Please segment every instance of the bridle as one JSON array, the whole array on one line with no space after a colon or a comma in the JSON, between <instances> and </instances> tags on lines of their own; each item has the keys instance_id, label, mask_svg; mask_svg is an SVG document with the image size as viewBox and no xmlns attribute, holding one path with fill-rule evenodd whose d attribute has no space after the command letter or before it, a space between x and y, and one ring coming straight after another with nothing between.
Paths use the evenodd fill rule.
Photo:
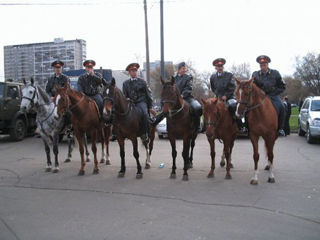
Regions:
<instances>
[{"instance_id":1,"label":"bridle","mask_svg":"<svg viewBox=\"0 0 320 240\"><path fill-rule=\"evenodd\" d=\"M251 98L254 97L253 91L251 90L253 90L252 83L248 86L241 87L244 89L244 88L248 88L249 89L249 93L248 100L246 101L241 100L241 98L238 102L237 100L237 103L242 104L246 104L246 108L245 112L247 112L258 107L263 104L266 98L266 97L265 93L264 96L260 103L259 103L256 105L250 107Z\"/></svg>"},{"instance_id":2,"label":"bridle","mask_svg":"<svg viewBox=\"0 0 320 240\"><path fill-rule=\"evenodd\" d=\"M37 95L38 98L38 96L37 92L36 87L30 85L30 87L34 88L34 90L33 94L31 98L24 96L23 95L22 99L26 99L30 101L31 108L33 108L35 104L34 103L35 96Z\"/></svg>"},{"instance_id":3,"label":"bridle","mask_svg":"<svg viewBox=\"0 0 320 240\"><path fill-rule=\"evenodd\" d=\"M172 109L170 112L169 111L169 116L172 117L180 112L181 112L184 107L185 103L185 101L184 99L181 107L182 108L180 108L177 110ZM163 100L161 101L161 105L165 104L163 103L168 103L172 104L172 108L174 107L174 104L176 100L178 97L176 92L175 91L174 98L173 100ZM184 118L184 117L185 116L181 117Z\"/></svg>"},{"instance_id":4,"label":"bridle","mask_svg":"<svg viewBox=\"0 0 320 240\"><path fill-rule=\"evenodd\" d=\"M69 112L70 111L81 103L85 97L85 95L86 94L82 93L82 97L76 104L71 106L71 107L66 108L63 113L63 115L66 115L68 111ZM69 96L67 95L68 91L68 89L65 94L67 96L65 96L67 100L67 106L71 105L71 102Z\"/></svg>"},{"instance_id":5,"label":"bridle","mask_svg":"<svg viewBox=\"0 0 320 240\"><path fill-rule=\"evenodd\" d=\"M106 99L107 100L111 101L112 105L112 108L111 115L113 111L114 112L122 116L126 115L129 111L130 109L130 114L131 116L132 107L132 103L131 105L129 101L128 100L127 107L127 108L125 112L123 113L117 111L116 109L115 98L109 97L110 96L105 96L103 99L103 103Z\"/></svg>"},{"instance_id":6,"label":"bridle","mask_svg":"<svg viewBox=\"0 0 320 240\"><path fill-rule=\"evenodd\" d=\"M214 129L213 131L215 132L219 124L222 119L224 120L226 116L228 110L225 110L225 114L222 115L221 113L220 116L215 122L204 122L204 125L208 126L212 126L211 125L215 128ZM217 114L219 113L215 114L213 115L219 115Z\"/></svg>"}]
</instances>

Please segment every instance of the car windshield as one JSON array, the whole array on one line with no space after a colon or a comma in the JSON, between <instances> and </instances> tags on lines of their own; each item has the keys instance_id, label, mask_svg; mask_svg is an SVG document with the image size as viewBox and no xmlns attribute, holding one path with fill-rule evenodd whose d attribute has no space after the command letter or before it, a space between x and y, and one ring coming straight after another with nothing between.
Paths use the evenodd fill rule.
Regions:
<instances>
[{"instance_id":1,"label":"car windshield","mask_svg":"<svg viewBox=\"0 0 320 240\"><path fill-rule=\"evenodd\" d=\"M0 84L0 98L3 98L4 88L4 84Z\"/></svg>"},{"instance_id":2,"label":"car windshield","mask_svg":"<svg viewBox=\"0 0 320 240\"><path fill-rule=\"evenodd\" d=\"M312 100L311 111L320 111L320 100L314 100L313 102Z\"/></svg>"}]
</instances>

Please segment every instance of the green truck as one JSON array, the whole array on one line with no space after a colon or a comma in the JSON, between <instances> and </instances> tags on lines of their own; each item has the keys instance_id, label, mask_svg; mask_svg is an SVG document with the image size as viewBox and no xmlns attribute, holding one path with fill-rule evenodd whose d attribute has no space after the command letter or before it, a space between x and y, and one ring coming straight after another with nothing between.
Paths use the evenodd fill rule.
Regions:
<instances>
[{"instance_id":1,"label":"green truck","mask_svg":"<svg viewBox=\"0 0 320 240\"><path fill-rule=\"evenodd\" d=\"M24 85L24 84L11 81L7 80L6 82L0 82L0 134L10 135L11 140L16 141L20 141L29 133L34 133L36 128L36 113L32 112L28 113L24 113L20 112L20 105L22 98L22 93L21 91Z\"/></svg>"}]
</instances>

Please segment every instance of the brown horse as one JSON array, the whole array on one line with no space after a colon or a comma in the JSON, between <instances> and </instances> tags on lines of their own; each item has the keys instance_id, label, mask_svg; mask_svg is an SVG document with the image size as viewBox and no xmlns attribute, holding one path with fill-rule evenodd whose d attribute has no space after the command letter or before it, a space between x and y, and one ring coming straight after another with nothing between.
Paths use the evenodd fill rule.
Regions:
<instances>
[{"instance_id":1,"label":"brown horse","mask_svg":"<svg viewBox=\"0 0 320 240\"><path fill-rule=\"evenodd\" d=\"M172 149L172 157L173 161L172 170L170 178L175 180L176 176L176 158L177 154L176 147L176 138L180 136L183 140L183 149L182 154L184 161L184 168L183 179L184 181L188 180L188 175L187 171L189 167L192 167L193 155L193 151L195 144L195 140L197 136L197 132L194 125L193 117L190 112L190 108L188 103L184 101L178 89L175 84L175 79L176 78L172 77L170 82L165 82L161 77L161 83L163 87L162 91L161 96L163 107L163 113L167 120L167 124L168 136ZM190 147L191 147L191 151L189 156Z\"/></svg>"},{"instance_id":2,"label":"brown horse","mask_svg":"<svg viewBox=\"0 0 320 240\"><path fill-rule=\"evenodd\" d=\"M216 98L211 98L207 100L201 98L204 108L204 121L206 128L206 134L210 147L211 161L212 159L211 169L208 175L208 178L213 178L214 174L215 164L215 139L222 140L224 145L223 153L226 159L226 179L231 179L232 177L230 173L231 163L231 155L235 140L237 136L237 124L233 121L232 116L224 102L221 101Z\"/></svg>"},{"instance_id":3,"label":"brown horse","mask_svg":"<svg viewBox=\"0 0 320 240\"><path fill-rule=\"evenodd\" d=\"M86 143L86 134L90 134L92 141L92 149L94 156L94 167L93 174L98 174L99 172L97 156L97 150L96 143L98 131L101 133L101 138L102 149L104 149L105 139L106 139L105 135L104 124L100 118L98 110L95 101L85 96L83 93L77 92L71 89L68 83L66 83L63 88L56 86L56 92L55 101L57 106L55 114L57 116L64 114L69 110L72 112L72 116L71 121L74 128L74 132L77 139L79 143L79 148L81 159L81 167L78 174L80 176L85 174L84 146ZM101 164L105 160L101 159Z\"/></svg>"},{"instance_id":4,"label":"brown horse","mask_svg":"<svg viewBox=\"0 0 320 240\"><path fill-rule=\"evenodd\" d=\"M251 181L251 184L255 185L258 184L258 164L259 158L258 145L258 141L260 136L264 139L265 143L265 147L268 159L269 165L269 175L268 182L273 183L275 182L274 175L273 159L274 157L273 150L275 142L277 138L278 120L277 113L270 99L266 96L264 92L257 87L252 78L252 79L246 81L242 81L236 80L237 83L236 96L238 102L237 104L236 117L242 118L247 111L248 117L247 117L250 134L250 138L253 146L254 156L253 154L254 164L254 176Z\"/></svg>"},{"instance_id":5,"label":"brown horse","mask_svg":"<svg viewBox=\"0 0 320 240\"><path fill-rule=\"evenodd\" d=\"M107 116L111 115L114 111L114 117L113 122L115 132L120 149L121 163L121 168L118 174L118 178L123 178L125 174L126 170L125 161L125 151L124 147L126 138L130 139L132 143L133 147L133 154L136 160L137 165L137 169L136 178L140 180L143 176L139 159L138 144L138 137L141 138L144 133L141 126L142 110L133 104L128 100L117 86L114 78L112 78L111 82L106 85L103 90L104 108L104 115ZM151 163L151 155L153 148L153 143L155 135L155 128L151 128L150 135L150 141L147 143L143 141L146 151L146 156L147 156L145 168L149 170Z\"/></svg>"}]
</instances>

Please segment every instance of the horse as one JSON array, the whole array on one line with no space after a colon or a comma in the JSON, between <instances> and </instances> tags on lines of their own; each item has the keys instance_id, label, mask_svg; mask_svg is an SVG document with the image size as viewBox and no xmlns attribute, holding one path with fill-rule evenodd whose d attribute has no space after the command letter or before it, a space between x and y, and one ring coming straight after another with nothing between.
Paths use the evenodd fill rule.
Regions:
<instances>
[{"instance_id":1,"label":"horse","mask_svg":"<svg viewBox=\"0 0 320 240\"><path fill-rule=\"evenodd\" d=\"M227 164L226 165L226 174L225 179L233 179L230 173L231 163L231 157L232 151L237 134L237 125L234 120L225 103L221 101L217 98L211 98L207 100L200 98L203 105L204 113L204 123L206 127L206 133L207 139L210 145L211 163L211 169L208 175L208 178L214 178L215 162L215 139L222 140L224 145L223 152L223 156L225 156ZM223 157L219 165L224 166L224 161Z\"/></svg>"},{"instance_id":2,"label":"horse","mask_svg":"<svg viewBox=\"0 0 320 240\"><path fill-rule=\"evenodd\" d=\"M261 89L253 82L253 78L249 79L251 80L240 81L236 79L237 84L236 95L237 102L236 115L238 118L242 118L247 112L247 118L250 134L250 139L252 143L254 152L253 156L254 162L254 175L250 183L253 185L258 185L258 164L259 158L258 145L258 141L261 136L264 139L267 156L269 164L269 174L268 183L275 183L273 160L274 156L273 151L274 145L277 138L278 120L277 113L271 101Z\"/></svg>"},{"instance_id":3,"label":"horse","mask_svg":"<svg viewBox=\"0 0 320 240\"><path fill-rule=\"evenodd\" d=\"M52 172L57 174L59 171L58 150L59 134L63 129L65 125L63 118L55 118L53 114L56 108L55 103L51 101L50 97L41 87L34 83L33 77L31 79L31 84L27 83L24 78L23 81L25 86L22 91L22 99L20 107L20 112L26 112L32 109L37 113L36 118L36 123L40 133L43 143L44 143L47 160L46 172L51 172L52 167L49 143L51 140L53 143L53 152L55 156L55 165ZM70 162L72 155L72 139L68 139L68 156L65 162Z\"/></svg>"},{"instance_id":4,"label":"horse","mask_svg":"<svg viewBox=\"0 0 320 240\"><path fill-rule=\"evenodd\" d=\"M139 160L138 143L138 137L141 138L144 133L141 124L142 115L143 113L141 109L135 106L131 101L127 99L121 91L116 85L116 82L114 78L112 78L111 82L104 86L103 91L103 98L104 104L103 113L105 116L109 116L114 113L113 124L118 143L120 148L121 166L118 176L119 178L123 178L126 172L125 159L124 140L127 138L131 140L133 147L133 154L136 160L137 168L136 179L140 179L143 178L142 168ZM151 156L153 148L153 144L155 136L155 129L153 126L150 130L150 140L148 143L143 141L143 144L146 150L146 160L145 169L150 169L151 163Z\"/></svg>"},{"instance_id":5,"label":"horse","mask_svg":"<svg viewBox=\"0 0 320 240\"><path fill-rule=\"evenodd\" d=\"M93 99L88 98L84 94L71 89L69 83L66 83L63 88L56 85L55 87L56 91L56 95L54 100L57 106L53 116L59 117L65 114L69 109L72 113L71 121L74 128L74 133L79 143L79 149L81 160L81 167L78 174L80 176L85 174L84 166L85 168L84 153L84 144L86 147L86 138L87 134L90 134L92 141L92 151L94 155L94 167L93 174L98 174L99 172L97 156L97 150L96 143L97 139L98 131L101 133L102 157L100 163L104 163L105 159L104 149L105 141L107 141L108 146L108 138L105 137L104 122L100 118L99 111L96 104ZM111 130L110 128L107 132L109 137ZM109 158L109 153L107 153L107 154Z\"/></svg>"},{"instance_id":6,"label":"horse","mask_svg":"<svg viewBox=\"0 0 320 240\"><path fill-rule=\"evenodd\" d=\"M187 171L188 169L193 167L193 151L195 144L195 140L197 137L197 132L194 124L192 113L191 115L189 104L185 101L183 99L178 88L176 87L175 83L175 79L172 75L171 81L165 82L161 77L160 80L162 87L161 98L161 102L163 106L163 114L167 119L167 123L168 137L171 145L172 151L172 160L173 158L172 171L169 179L176 179L176 158L177 154L176 147L176 138L181 137L183 140L183 147L182 156L184 161L183 176L182 180L186 181L189 179Z\"/></svg>"}]
</instances>

